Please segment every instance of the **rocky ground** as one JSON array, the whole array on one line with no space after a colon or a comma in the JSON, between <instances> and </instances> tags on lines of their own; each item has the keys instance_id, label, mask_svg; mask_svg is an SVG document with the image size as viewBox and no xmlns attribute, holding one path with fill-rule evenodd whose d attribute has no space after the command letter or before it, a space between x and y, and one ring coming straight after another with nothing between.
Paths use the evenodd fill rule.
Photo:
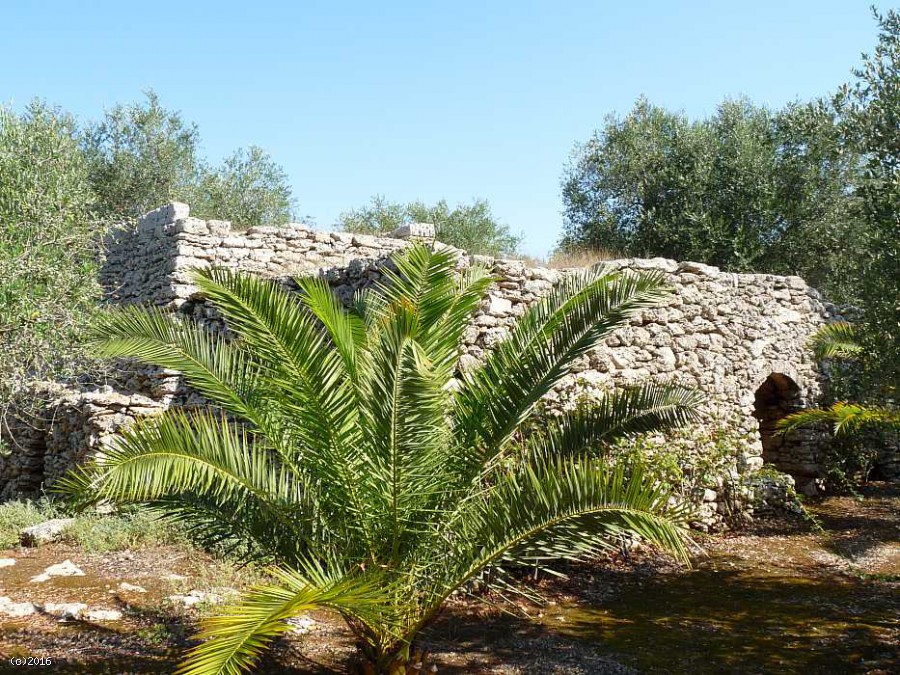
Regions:
<instances>
[{"instance_id":1,"label":"rocky ground","mask_svg":"<svg viewBox=\"0 0 900 675\"><path fill-rule=\"evenodd\" d=\"M900 673L900 487L874 484L857 497L831 497L809 504L822 529L803 519L757 523L751 530L703 539L691 570L676 566L648 552L571 567L566 580L528 578L527 584L546 599L542 606L522 603L503 612L475 601L455 600L422 641L440 673ZM202 554L168 546L94 555L60 543L0 552L0 672L28 672L12 658L50 659L54 673L136 673L171 672L199 617L253 578ZM260 672L308 675L346 671L353 654L353 641L336 618L317 614L298 623L298 630L281 644Z\"/></svg>"}]
</instances>

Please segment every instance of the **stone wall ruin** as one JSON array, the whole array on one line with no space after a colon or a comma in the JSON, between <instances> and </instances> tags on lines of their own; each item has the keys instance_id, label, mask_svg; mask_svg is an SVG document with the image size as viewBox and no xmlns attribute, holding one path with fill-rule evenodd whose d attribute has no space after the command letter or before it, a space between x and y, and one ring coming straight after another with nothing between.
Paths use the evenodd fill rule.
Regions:
<instances>
[{"instance_id":1,"label":"stone wall ruin","mask_svg":"<svg viewBox=\"0 0 900 675\"><path fill-rule=\"evenodd\" d=\"M801 486L812 485L821 472L818 462L819 437L811 433L773 440L771 424L788 409L814 404L822 393L823 377L807 346L810 335L823 323L841 318L836 309L798 277L727 273L708 265L655 258L619 260L607 263L617 268L661 271L675 292L668 304L643 312L576 364L572 374L550 395L550 406L565 407L617 385L646 380L674 382L698 388L706 395L701 431L725 426L742 440L737 469L751 471L769 462L793 475ZM228 222L191 218L188 205L173 203L147 214L132 228L118 229L109 236L102 281L109 303L147 303L215 326L215 315L190 285L191 268L221 266L272 277L319 275L328 279L337 294L345 299L378 278L390 255L408 245L410 235L424 234L417 230L398 233L399 238L316 231L300 224L235 231ZM0 498L31 493L52 482L67 467L109 443L115 431L132 420L184 402L190 397L172 373L136 368L102 385L61 392L44 415L24 426L11 425L3 432L12 451L0 460ZM527 306L546 293L565 271L527 266L523 261L468 256L460 251L460 265L477 263L488 266L498 279L465 336L460 367L467 368L506 335ZM705 516L712 522L720 508L715 490L704 498Z\"/></svg>"}]
</instances>

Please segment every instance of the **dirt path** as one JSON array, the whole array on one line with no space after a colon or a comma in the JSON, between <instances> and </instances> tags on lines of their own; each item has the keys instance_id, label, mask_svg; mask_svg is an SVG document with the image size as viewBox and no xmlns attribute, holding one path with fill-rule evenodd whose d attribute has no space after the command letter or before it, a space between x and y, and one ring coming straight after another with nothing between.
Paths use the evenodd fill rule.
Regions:
<instances>
[{"instance_id":1,"label":"dirt path","mask_svg":"<svg viewBox=\"0 0 900 675\"><path fill-rule=\"evenodd\" d=\"M648 555L572 567L568 581L541 580L531 585L549 601L542 607L522 605L531 618L514 617L471 602L455 602L422 640L442 673L896 673L900 669L900 486L875 485L863 491L862 499L835 496L809 506L822 525L822 532L801 521L758 524L753 530L703 540L707 552L689 571ZM127 673L171 672L197 619L197 609L164 598L198 589L223 593L237 581L205 557L168 548L93 556L56 545L32 550L0 552L0 558L15 558L15 565L0 568L0 594L15 603L82 602L94 608L115 609L123 614L117 621L61 620L41 610L20 618L0 618L0 672L22 672L22 668L9 665L8 657L50 657L54 672ZM340 623L325 615L316 615L310 634L287 639L260 672L305 674L343 672L353 652L353 642ZM29 580L67 558L85 573L36 583ZM121 586L123 582L146 590L142 593Z\"/></svg>"}]
</instances>

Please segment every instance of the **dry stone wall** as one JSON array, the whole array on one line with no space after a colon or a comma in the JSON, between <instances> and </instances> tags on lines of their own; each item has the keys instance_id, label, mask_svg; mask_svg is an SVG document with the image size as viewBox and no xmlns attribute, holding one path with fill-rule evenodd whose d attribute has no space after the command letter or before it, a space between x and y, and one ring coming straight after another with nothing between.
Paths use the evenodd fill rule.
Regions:
<instances>
[{"instance_id":1,"label":"dry stone wall","mask_svg":"<svg viewBox=\"0 0 900 675\"><path fill-rule=\"evenodd\" d=\"M569 377L550 395L549 408L566 408L615 386L649 380L675 382L699 388L704 393L703 422L693 432L695 437L712 438L711 429L727 428L740 442L737 470L754 470L768 460L810 487L820 472L817 455L820 440L810 434L776 442L771 440L771 415L817 401L822 391L822 376L807 347L809 337L822 324L841 316L799 277L726 273L706 265L659 259L610 261L618 269L661 271L674 292L669 303L642 313L578 363ZM316 231L300 224L234 231L228 222L191 218L187 205L175 203L150 212L133 227L114 232L107 241L107 257L101 280L110 303L144 303L172 310L216 326L215 314L196 294L189 272L196 267L222 266L277 278L306 275L323 275L343 300L379 278L391 255L408 245L409 239ZM189 396L171 373L142 369L125 371L105 387L61 394L38 424L30 424L28 433L7 429L6 436L13 453L0 459L0 496L28 492L60 475L61 469L108 444L110 435L135 418L185 401ZM486 265L498 279L466 334L460 369L469 368L512 329L517 318L567 272L526 266L522 261L485 258L459 252L460 265ZM722 508L719 494L704 492L701 526L715 521ZM758 392L771 393L773 377L780 386L787 384L785 400L760 400ZM429 234L413 227L397 235L404 237Z\"/></svg>"}]
</instances>

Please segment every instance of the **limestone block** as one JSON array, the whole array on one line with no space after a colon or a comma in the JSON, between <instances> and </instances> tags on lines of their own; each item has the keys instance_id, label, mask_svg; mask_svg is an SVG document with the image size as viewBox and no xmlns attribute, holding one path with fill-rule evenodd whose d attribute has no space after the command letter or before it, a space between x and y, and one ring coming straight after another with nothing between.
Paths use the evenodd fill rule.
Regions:
<instances>
[{"instance_id":1,"label":"limestone block","mask_svg":"<svg viewBox=\"0 0 900 675\"><path fill-rule=\"evenodd\" d=\"M374 236L359 234L353 234L351 242L353 246L366 247L374 249L377 247L377 241ZM361 251L360 253L361 257L366 257Z\"/></svg>"},{"instance_id":2,"label":"limestone block","mask_svg":"<svg viewBox=\"0 0 900 675\"><path fill-rule=\"evenodd\" d=\"M247 229L246 232L247 235L274 235L279 232L279 228L272 226L254 226Z\"/></svg>"},{"instance_id":3,"label":"limestone block","mask_svg":"<svg viewBox=\"0 0 900 675\"><path fill-rule=\"evenodd\" d=\"M58 519L52 519L23 529L20 533L20 540L22 545L28 547L38 546L55 541L59 539L64 530L70 526L75 522L75 518L62 518Z\"/></svg>"},{"instance_id":4,"label":"limestone block","mask_svg":"<svg viewBox=\"0 0 900 675\"><path fill-rule=\"evenodd\" d=\"M487 312L494 316L506 316L512 311L512 302L505 298L494 295L489 295L489 306Z\"/></svg>"},{"instance_id":5,"label":"limestone block","mask_svg":"<svg viewBox=\"0 0 900 675\"><path fill-rule=\"evenodd\" d=\"M720 271L719 268L701 263L685 261L678 264L677 267L677 271L683 281L686 273L694 275L698 277L702 276L707 277L718 275Z\"/></svg>"},{"instance_id":6,"label":"limestone block","mask_svg":"<svg viewBox=\"0 0 900 675\"><path fill-rule=\"evenodd\" d=\"M207 220L207 227L210 233L211 234L220 236L229 234L231 232L232 222L225 220Z\"/></svg>"},{"instance_id":7,"label":"limestone block","mask_svg":"<svg viewBox=\"0 0 900 675\"><path fill-rule=\"evenodd\" d=\"M209 229L205 220L195 218L183 218L176 221L175 222L173 230L176 233L198 234L200 235L209 234Z\"/></svg>"},{"instance_id":8,"label":"limestone block","mask_svg":"<svg viewBox=\"0 0 900 675\"><path fill-rule=\"evenodd\" d=\"M434 239L435 235L435 225L428 223L407 223L395 228L390 234L391 237L399 239L421 238L424 239Z\"/></svg>"}]
</instances>

